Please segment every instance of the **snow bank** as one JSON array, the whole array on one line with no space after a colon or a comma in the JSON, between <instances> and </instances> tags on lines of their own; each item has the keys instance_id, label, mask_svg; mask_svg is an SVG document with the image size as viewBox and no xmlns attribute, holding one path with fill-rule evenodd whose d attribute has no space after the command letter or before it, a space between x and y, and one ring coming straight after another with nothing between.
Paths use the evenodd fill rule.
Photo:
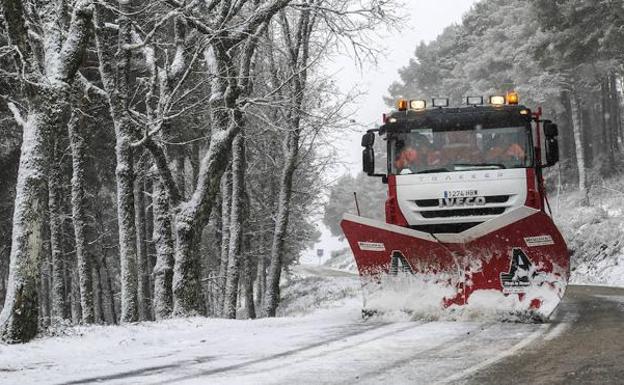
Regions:
<instances>
[{"instance_id":1,"label":"snow bank","mask_svg":"<svg viewBox=\"0 0 624 385\"><path fill-rule=\"evenodd\" d=\"M307 314L317 310L342 306L356 298L360 301L361 295L361 285L358 276L354 274L342 274L338 271L320 267L308 266L298 266L290 276L286 286L282 290L282 297L278 310L278 316L295 316Z\"/></svg>"},{"instance_id":2,"label":"snow bank","mask_svg":"<svg viewBox=\"0 0 624 385\"><path fill-rule=\"evenodd\" d=\"M559 198L555 197L552 203L555 211L554 217L572 253L571 264L571 284L595 284L615 286L624 286L624 214L622 210L624 206L624 192L624 188L620 188L617 181L610 181L611 189L603 188L593 190L590 196L590 206L582 206L580 194L575 192L563 195Z\"/></svg>"},{"instance_id":3,"label":"snow bank","mask_svg":"<svg viewBox=\"0 0 624 385\"><path fill-rule=\"evenodd\" d=\"M308 267L295 269L288 286L283 288L284 300L279 309L281 318L250 320L235 320L200 318L173 319L156 322L144 322L114 326L78 326L50 329L28 344L18 345L0 345L0 384L26 383L31 384L65 383L75 381L86 383L105 381L122 384L133 383L167 383L171 376L181 376L197 367L205 366L207 371L234 367L238 364L297 349L306 345L312 345L341 333L348 333L353 327L365 330L371 327L361 319L361 299L359 295L360 282L357 276L325 269ZM201 379L197 383L207 383Z\"/></svg>"},{"instance_id":4,"label":"snow bank","mask_svg":"<svg viewBox=\"0 0 624 385\"><path fill-rule=\"evenodd\" d=\"M342 249L333 251L332 250L330 258L324 264L324 266L334 269L339 270L353 272L357 272L357 268L353 254L350 248L348 247Z\"/></svg>"}]
</instances>

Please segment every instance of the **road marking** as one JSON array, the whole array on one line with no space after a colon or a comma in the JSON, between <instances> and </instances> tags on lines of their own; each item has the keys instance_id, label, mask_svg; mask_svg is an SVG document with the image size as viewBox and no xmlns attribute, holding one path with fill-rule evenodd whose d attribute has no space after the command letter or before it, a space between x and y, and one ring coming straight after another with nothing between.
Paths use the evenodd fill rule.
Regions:
<instances>
[{"instance_id":1,"label":"road marking","mask_svg":"<svg viewBox=\"0 0 624 385\"><path fill-rule=\"evenodd\" d=\"M504 352L485 361L464 370L451 376L434 383L437 385L447 384L459 380L475 373L491 365L512 355L532 343L546 332L552 325L541 325L539 329L534 332L520 342Z\"/></svg>"},{"instance_id":2,"label":"road marking","mask_svg":"<svg viewBox=\"0 0 624 385\"><path fill-rule=\"evenodd\" d=\"M572 312L568 312L563 318L558 325L554 327L545 335L544 340L549 341L554 339L558 337L566 331L576 319L577 315Z\"/></svg>"},{"instance_id":3,"label":"road marking","mask_svg":"<svg viewBox=\"0 0 624 385\"><path fill-rule=\"evenodd\" d=\"M560 323L549 331L544 337L544 341L549 341L554 339L561 335L564 331L568 329L571 323L563 322L561 323Z\"/></svg>"}]
</instances>

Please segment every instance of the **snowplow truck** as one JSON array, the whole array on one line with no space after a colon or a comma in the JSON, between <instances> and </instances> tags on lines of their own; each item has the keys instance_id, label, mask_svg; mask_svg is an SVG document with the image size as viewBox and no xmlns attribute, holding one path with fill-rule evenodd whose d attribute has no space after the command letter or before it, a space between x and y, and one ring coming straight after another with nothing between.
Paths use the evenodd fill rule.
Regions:
<instances>
[{"instance_id":1,"label":"snowplow truck","mask_svg":"<svg viewBox=\"0 0 624 385\"><path fill-rule=\"evenodd\" d=\"M388 193L385 208L385 222L345 213L341 225L356 260L364 293L363 315L393 311L406 311L417 317L434 317L443 316L477 318L486 314L506 319L546 320L562 299L569 277L569 253L564 240L552 219L543 179L543 169L555 165L559 160L557 124L542 118L541 108L533 111L518 103L518 93L513 92L498 96L492 96L485 102L483 97L468 97L464 106L450 108L448 99L433 99L430 107L425 100L398 100L397 109L384 116L383 125L366 132L362 139L364 172L388 185ZM382 139L387 153L386 172L376 174L374 145L376 137Z\"/></svg>"}]
</instances>

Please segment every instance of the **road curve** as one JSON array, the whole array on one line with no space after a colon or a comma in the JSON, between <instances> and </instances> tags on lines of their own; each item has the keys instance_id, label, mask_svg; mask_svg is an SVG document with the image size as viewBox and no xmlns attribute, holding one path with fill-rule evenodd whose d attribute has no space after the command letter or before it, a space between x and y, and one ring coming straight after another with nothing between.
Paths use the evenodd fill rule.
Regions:
<instances>
[{"instance_id":1,"label":"road curve","mask_svg":"<svg viewBox=\"0 0 624 385\"><path fill-rule=\"evenodd\" d=\"M511 384L615 384L624 384L624 289L592 286L569 286L563 301L552 319L552 333L547 333L546 338L512 356L498 362L459 383L486 385Z\"/></svg>"}]
</instances>

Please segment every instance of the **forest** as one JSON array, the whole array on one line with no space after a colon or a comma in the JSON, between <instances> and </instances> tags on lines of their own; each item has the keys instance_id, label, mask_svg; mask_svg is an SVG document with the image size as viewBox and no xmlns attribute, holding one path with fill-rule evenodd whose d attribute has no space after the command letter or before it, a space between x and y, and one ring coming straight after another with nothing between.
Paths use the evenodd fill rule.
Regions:
<instances>
[{"instance_id":1,"label":"forest","mask_svg":"<svg viewBox=\"0 0 624 385\"><path fill-rule=\"evenodd\" d=\"M330 146L340 131L350 126L353 96L340 91L323 66L332 56L346 54L361 63L381 52L372 43L377 29L397 25L401 13L396 0L160 0L155 2L122 0L0 0L0 323L0 338L9 344L29 341L43 330L75 324L113 324L191 316L234 318L272 317L279 315L280 287L284 274L319 236L312 219L321 214L333 234L340 235L338 222L344 211L353 211L353 191L357 192L364 216L383 216L384 186L361 175L343 175L328 190L326 176L338 161ZM618 0L484 0L477 2L459 24L449 26L432 42L406 42L405 49L416 51L379 103L391 107L399 97L416 98L449 97L452 104L461 104L468 95L490 95L515 90L528 107L543 106L545 117L559 123L561 162L546 174L549 189L579 190L590 205L592 189L601 188L603 179L621 177L624 145L623 105L624 77L624 4Z\"/></svg>"},{"instance_id":2,"label":"forest","mask_svg":"<svg viewBox=\"0 0 624 385\"><path fill-rule=\"evenodd\" d=\"M332 81L319 70L328 57L345 52L362 61L375 54L368 35L394 18L390 1L278 0L137 1L83 0L2 0L0 22L0 312L0 338L9 343L28 341L47 328L76 324L104 323L111 324L189 316L236 318L274 317L278 312L281 276L319 236L310 218L322 207L324 171L333 165L332 151L319 151L348 120L350 96L341 94Z\"/></svg>"},{"instance_id":3,"label":"forest","mask_svg":"<svg viewBox=\"0 0 624 385\"><path fill-rule=\"evenodd\" d=\"M448 26L433 42L419 44L411 61L399 71L400 79L390 86L386 102L390 109L398 98L419 99L449 97L452 105L464 104L467 96L501 95L513 90L519 93L521 103L530 108L542 107L545 119L554 120L559 126L560 163L546 172L546 184L552 190L581 190L584 204L589 204L592 189L600 189L608 178L621 178L624 159L623 93L624 89L624 2L615 0L484 0L475 4L460 24ZM324 221L334 235L340 236L339 221L345 206L353 212L353 191L357 192L360 204L366 215L383 218L383 208L375 204L384 193L385 186L361 174L356 176L345 175L332 187Z\"/></svg>"}]
</instances>

